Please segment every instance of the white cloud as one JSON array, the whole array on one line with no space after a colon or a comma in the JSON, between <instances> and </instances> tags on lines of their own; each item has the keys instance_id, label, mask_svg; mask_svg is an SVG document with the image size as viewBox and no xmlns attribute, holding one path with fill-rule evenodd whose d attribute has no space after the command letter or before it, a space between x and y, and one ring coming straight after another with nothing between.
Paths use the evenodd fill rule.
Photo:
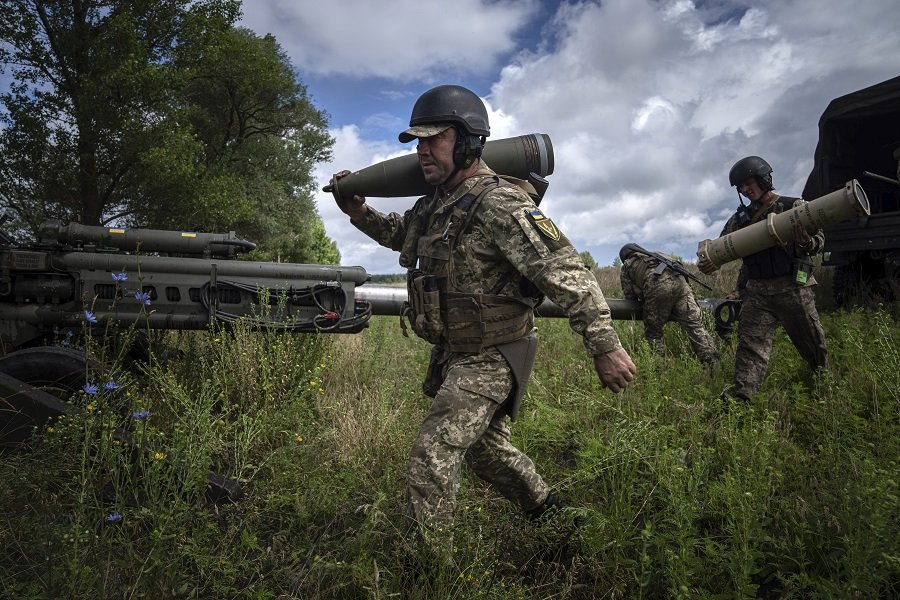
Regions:
<instances>
[{"instance_id":1,"label":"white cloud","mask_svg":"<svg viewBox=\"0 0 900 600\"><path fill-rule=\"evenodd\" d=\"M245 3L243 24L259 33L273 33L294 61L304 72L328 75L379 77L401 80L426 80L436 75L452 73L456 76L489 73L495 68L497 58L516 49L513 36L528 20L537 8L537 0L455 0L451 5L441 0L392 0L388 2L375 2L368 0L339 0L328 2L297 2L293 0L253 0Z\"/></svg>"},{"instance_id":2,"label":"white cloud","mask_svg":"<svg viewBox=\"0 0 900 600\"><path fill-rule=\"evenodd\" d=\"M591 250L600 264L609 264L621 244L630 241L693 258L698 240L716 235L738 201L726 178L731 164L750 153L764 156L775 168L775 184L781 193L799 196L811 167L819 116L831 99L900 74L900 37L896 33L900 7L896 0L756 0L751 5L733 0L696 3L689 0L611 0L560 3L554 16L544 25L544 38L500 67L495 61L507 55L539 6L537 2L458 0L449 11L445 2L401 0L388 4L346 0L318 4L255 0L244 22L260 33L273 31L301 72L387 78L400 83L419 80L423 91L448 74L463 85L469 75L495 77L488 99L494 139L539 131L552 135L557 167L542 207L580 249ZM396 252L376 248L339 213L328 195L318 197L328 233L338 242L347 264L361 264L372 272L398 272ZM336 168L358 168L408 150L393 138L379 143L362 139L355 126L336 130L335 161L321 169L323 184ZM405 125L409 113L377 114L357 125ZM379 210L403 212L411 199L370 199ZM399 92L411 108L415 98Z\"/></svg>"},{"instance_id":3,"label":"white cloud","mask_svg":"<svg viewBox=\"0 0 900 600\"><path fill-rule=\"evenodd\" d=\"M642 0L611 0L561 5L552 26L558 34L558 44L536 53L524 53L501 72L489 99L529 131L549 132L554 142L557 169L543 207L580 249L607 248L629 241L676 250L691 258L700 239L716 236L738 199L726 180L728 168L748 153L763 155L774 165L777 187L785 194L799 195L809 171L816 140L818 117L831 98L900 74L900 38L893 32L900 15L900 6L891 0L867 3L862 15L854 6L836 1L757 2L749 11L737 3L719 2L714 15L687 0L659 3ZM598 262L608 264L612 256L597 256Z\"/></svg>"}]
</instances>

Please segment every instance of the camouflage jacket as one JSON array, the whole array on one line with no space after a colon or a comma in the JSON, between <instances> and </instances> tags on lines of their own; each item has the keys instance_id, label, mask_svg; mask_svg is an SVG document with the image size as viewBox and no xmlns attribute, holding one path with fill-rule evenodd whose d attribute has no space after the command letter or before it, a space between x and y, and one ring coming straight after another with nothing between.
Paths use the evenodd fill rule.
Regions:
<instances>
[{"instance_id":1,"label":"camouflage jacket","mask_svg":"<svg viewBox=\"0 0 900 600\"><path fill-rule=\"evenodd\" d=\"M622 266L620 273L620 280L624 297L629 300L644 301L646 286L654 284L653 277L657 280L670 277L678 277L687 284L684 277L668 267L656 277L653 273L659 264L658 260L650 256L636 253L626 259ZM680 262L676 259L672 258L673 262Z\"/></svg>"},{"instance_id":2,"label":"camouflage jacket","mask_svg":"<svg viewBox=\"0 0 900 600\"><path fill-rule=\"evenodd\" d=\"M408 269L418 267L431 274L439 261L449 266L447 273L435 273L447 277L448 289L464 293L501 295L533 304L534 300L523 295L523 276L567 313L572 329L583 337L584 344L591 355L605 354L621 345L611 323L610 311L597 281L568 240L520 188L510 185L501 185L488 190L455 243L452 257L447 261L449 249L438 247L420 248L419 240L425 235L449 231L459 225L450 219L453 205L484 178L497 175L482 161L481 168L449 193L437 189L434 196L420 198L413 207L402 215L397 213L383 214L369 206L364 217L352 224L381 245L401 252L400 265Z\"/></svg>"},{"instance_id":3,"label":"camouflage jacket","mask_svg":"<svg viewBox=\"0 0 900 600\"><path fill-rule=\"evenodd\" d=\"M798 285L791 276L768 279L749 279L746 269L742 268L739 274L736 287L738 292L742 294L746 290L752 291L767 295L781 293L797 287ZM824 232L820 228L812 236L812 246L807 249L801 248L798 244L790 243L785 250L791 255L798 258L810 257L821 252L824 245ZM783 208L779 195L773 193L773 198L768 207L760 211L762 204L757 201L753 201L748 205L750 213L757 216L754 222L763 221L770 212L778 213L782 212ZM728 220L720 233L720 237L736 231L740 228L737 214L733 214ZM815 278L811 275L805 285L807 286L816 284ZM807 201L797 198L793 205L795 207Z\"/></svg>"}]
</instances>

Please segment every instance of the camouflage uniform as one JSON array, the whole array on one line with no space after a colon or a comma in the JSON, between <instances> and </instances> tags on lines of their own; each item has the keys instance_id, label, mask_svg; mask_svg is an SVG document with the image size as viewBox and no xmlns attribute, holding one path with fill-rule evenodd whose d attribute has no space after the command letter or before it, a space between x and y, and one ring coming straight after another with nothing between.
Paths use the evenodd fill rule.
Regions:
<instances>
[{"instance_id":1,"label":"camouflage uniform","mask_svg":"<svg viewBox=\"0 0 900 600\"><path fill-rule=\"evenodd\" d=\"M813 288L816 282L811 273L805 283L797 283L793 269L785 275L783 268L774 270L769 276L760 276L751 268L754 260L773 264L807 258L820 252L824 243L824 233L819 229L812 237L812 245L805 249L792 242L784 248L776 247L745 257L738 281L738 291L743 302L738 332L733 393L736 397L747 399L760 390L766 374L776 328L780 323L799 352L812 369L827 367L827 355L824 332L816 309ZM754 223L763 220L769 212L781 213L785 209L783 201L792 201L791 207L803 203L803 199L781 198L776 194L769 207L761 210L761 203L754 201L749 204L750 213L754 215ZM737 214L733 215L722 230L720 237L739 229Z\"/></svg>"},{"instance_id":2,"label":"camouflage uniform","mask_svg":"<svg viewBox=\"0 0 900 600\"><path fill-rule=\"evenodd\" d=\"M472 294L494 294L523 302L529 314L537 299L525 294L527 279L567 312L572 329L581 335L590 355L604 354L621 346L611 323L609 309L597 282L566 238L539 212L529 196L516 187L504 185L487 190L462 232L451 218L453 205L485 178L496 175L483 162L477 171L453 190L422 198L402 216L396 213L383 214L369 207L364 217L351 222L381 245L401 252L400 266L440 275L446 290ZM412 448L408 468L408 517L411 523L442 527L452 519L461 465L464 459L474 472L527 512L538 507L548 498L549 489L530 459L510 443L507 400L515 387L510 365L494 345L473 353L448 351L440 341L434 347L432 365L439 365L444 377ZM458 236L453 246L446 245L447 232ZM546 221L540 229L536 219Z\"/></svg>"},{"instance_id":3,"label":"camouflage uniform","mask_svg":"<svg viewBox=\"0 0 900 600\"><path fill-rule=\"evenodd\" d=\"M676 321L686 333L693 351L702 362L711 363L716 360L717 354L713 340L703 326L701 312L690 285L684 276L669 268L658 274L654 273L659 264L658 259L635 251L622 265L620 278L625 298L641 302L642 306L645 337L652 346L660 350L665 348L663 338L665 323L670 320Z\"/></svg>"}]
</instances>

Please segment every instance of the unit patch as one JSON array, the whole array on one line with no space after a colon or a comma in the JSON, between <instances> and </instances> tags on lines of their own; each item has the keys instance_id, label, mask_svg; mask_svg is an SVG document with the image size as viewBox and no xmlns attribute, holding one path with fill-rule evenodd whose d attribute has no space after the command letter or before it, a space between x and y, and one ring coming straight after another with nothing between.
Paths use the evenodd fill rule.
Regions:
<instances>
[{"instance_id":1,"label":"unit patch","mask_svg":"<svg viewBox=\"0 0 900 600\"><path fill-rule=\"evenodd\" d=\"M535 209L528 212L528 216L541 233L547 237L555 241L559 241L561 237L561 233L554 223L542 213L539 209Z\"/></svg>"}]
</instances>

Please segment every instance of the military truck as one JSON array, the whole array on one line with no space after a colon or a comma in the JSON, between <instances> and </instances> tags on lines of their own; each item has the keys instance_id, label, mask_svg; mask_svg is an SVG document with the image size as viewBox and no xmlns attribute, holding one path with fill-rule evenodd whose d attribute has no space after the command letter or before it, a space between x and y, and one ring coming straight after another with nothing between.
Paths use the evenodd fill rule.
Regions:
<instances>
[{"instance_id":1,"label":"military truck","mask_svg":"<svg viewBox=\"0 0 900 600\"><path fill-rule=\"evenodd\" d=\"M825 228L824 266L834 266L833 291L835 303L839 307L854 303L892 302L900 300L900 188L898 162L900 158L900 77L896 77L832 100L819 119L819 137L813 169L804 188L803 197L807 199L817 198L842 187L851 179L858 179L863 186L869 199L871 215Z\"/></svg>"}]
</instances>

